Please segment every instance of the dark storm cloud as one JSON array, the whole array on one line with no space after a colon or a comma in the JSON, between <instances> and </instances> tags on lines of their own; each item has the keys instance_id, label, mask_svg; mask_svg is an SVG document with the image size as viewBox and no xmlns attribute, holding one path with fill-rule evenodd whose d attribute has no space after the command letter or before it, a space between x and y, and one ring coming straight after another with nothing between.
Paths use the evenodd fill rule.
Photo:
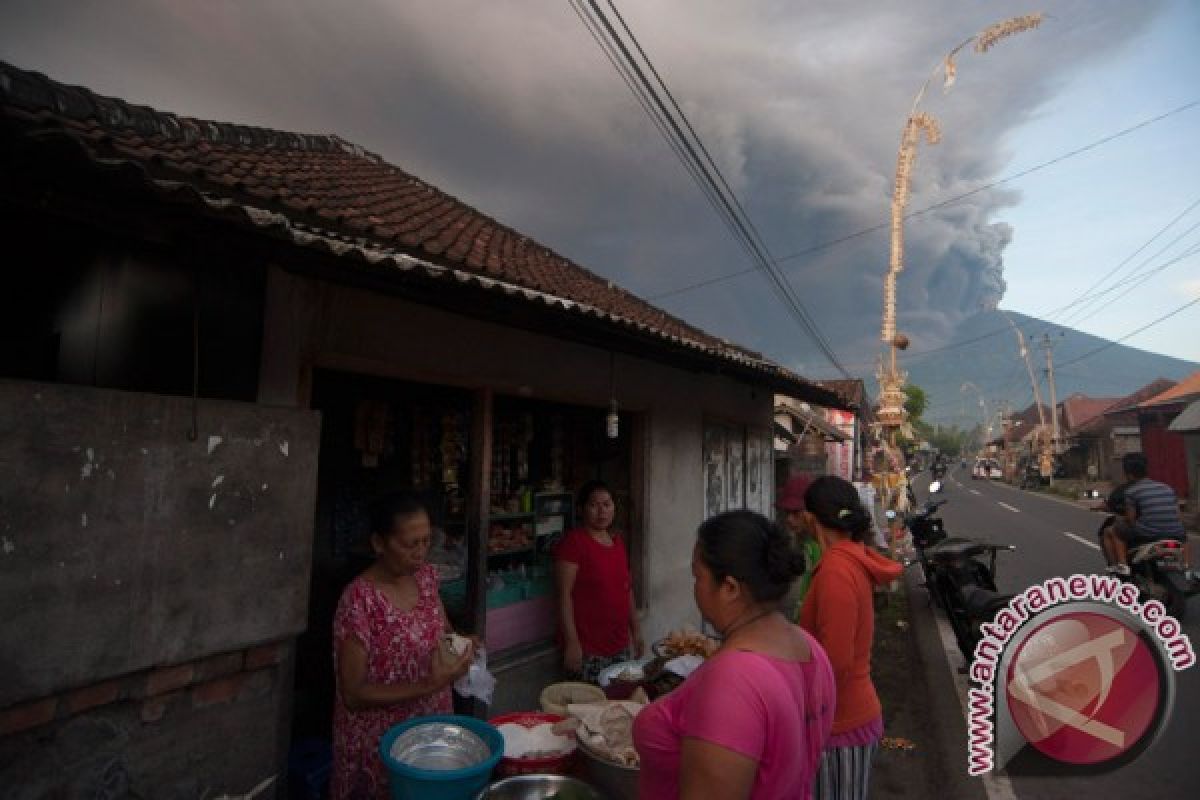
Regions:
<instances>
[{"instance_id":1,"label":"dark storm cloud","mask_svg":"<svg viewBox=\"0 0 1200 800\"><path fill-rule=\"evenodd\" d=\"M87 3L7 0L0 32L0 58L62 80L183 114L311 132L337 132L645 296L656 295L749 265L563 0L362 0L352 3L300 0ZM1039 8L945 0L811 0L804 2L642 1L619 4L778 258L887 220L898 135L917 89L945 51L994 20ZM1055 16L1040 29L1003 42L985 56L963 53L954 91L931 90L924 107L941 119L945 141L919 152L910 209L920 208L994 180L1009 161L1004 135L1037 112L1064 79L1129 42L1158 9L1158 3L1068 0L1041 5ZM1004 292L1003 249L1013 234L1003 222L1003 209L1019 200L1012 190L991 190L909 222L907 268L900 279L901 328L929 347L963 316L996 303ZM883 231L781 263L846 363L868 363L876 347L888 239ZM703 327L817 375L830 370L755 274L668 298L661 303Z\"/></svg>"}]
</instances>

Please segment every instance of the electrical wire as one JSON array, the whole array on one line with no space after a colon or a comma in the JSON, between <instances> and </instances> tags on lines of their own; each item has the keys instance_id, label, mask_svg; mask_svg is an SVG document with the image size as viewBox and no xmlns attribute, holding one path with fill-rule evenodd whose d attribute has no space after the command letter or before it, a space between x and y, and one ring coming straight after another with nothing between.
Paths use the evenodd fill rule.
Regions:
<instances>
[{"instance_id":1,"label":"electrical wire","mask_svg":"<svg viewBox=\"0 0 1200 800\"><path fill-rule=\"evenodd\" d=\"M640 103L699 186L737 242L756 263L767 279L769 286L788 312L802 327L829 361L844 377L851 377L837 357L830 343L803 304L785 275L777 267L759 232L667 86L613 2L608 0L608 5L631 43L657 82L658 88L651 83L642 67L596 0L568 0ZM663 93L669 99L670 108L663 99Z\"/></svg>"},{"instance_id":2,"label":"electrical wire","mask_svg":"<svg viewBox=\"0 0 1200 800\"><path fill-rule=\"evenodd\" d=\"M1132 337L1173 317L1200 302L1200 296L1147 323L1117 339L1108 342L1080 356L1064 362L1059 365L1060 368L1076 364L1127 340Z\"/></svg>"},{"instance_id":3,"label":"electrical wire","mask_svg":"<svg viewBox=\"0 0 1200 800\"><path fill-rule=\"evenodd\" d=\"M1017 180L1135 132L1143 128L1199 106L1200 100L1194 100L1155 117L1148 119L1021 171L975 188L942 201L905 214L903 219L907 220L953 204L980 193ZM852 240L890 227L890 223L886 222L857 230L839 237L816 244L778 258L775 263L788 261L828 249ZM689 284L675 289L649 296L648 300L658 300L736 278L754 271L756 266Z\"/></svg>"},{"instance_id":4,"label":"electrical wire","mask_svg":"<svg viewBox=\"0 0 1200 800\"><path fill-rule=\"evenodd\" d=\"M1200 205L1200 198L1198 198L1161 228L1145 242L1090 286L1077 298L1069 303L1046 312L1045 316L1050 316L1071 309L1092 296L1093 291L1137 256L1140 252L1148 247L1158 238L1194 209Z\"/></svg>"},{"instance_id":5,"label":"electrical wire","mask_svg":"<svg viewBox=\"0 0 1200 800\"><path fill-rule=\"evenodd\" d=\"M1065 325L1076 325L1093 317L1101 311L1145 283L1151 278L1173 265L1189 258L1200 252L1200 244L1194 242L1189 249L1166 262L1150 270L1133 274L1113 285L1095 298L1099 299L1104 295L1127 285L1126 289L1103 303L1082 315L1063 320L1060 324ZM1193 228L1200 227L1200 221Z\"/></svg>"}]
</instances>

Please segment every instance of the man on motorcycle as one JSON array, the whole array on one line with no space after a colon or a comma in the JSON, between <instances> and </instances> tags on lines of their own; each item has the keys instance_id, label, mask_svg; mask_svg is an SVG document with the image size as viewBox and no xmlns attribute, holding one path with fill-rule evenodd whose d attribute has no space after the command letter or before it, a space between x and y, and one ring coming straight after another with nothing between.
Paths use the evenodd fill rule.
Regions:
<instances>
[{"instance_id":1,"label":"man on motorcycle","mask_svg":"<svg viewBox=\"0 0 1200 800\"><path fill-rule=\"evenodd\" d=\"M1172 537L1186 543L1186 534L1179 511L1177 497L1173 489L1162 483L1148 478L1146 457L1140 453L1129 453L1122 458L1122 466L1127 481L1109 496L1109 504L1115 515L1111 524L1106 525L1102 530L1105 553L1110 565L1108 571L1121 575L1130 575L1130 568L1127 562L1128 548Z\"/></svg>"}]
</instances>

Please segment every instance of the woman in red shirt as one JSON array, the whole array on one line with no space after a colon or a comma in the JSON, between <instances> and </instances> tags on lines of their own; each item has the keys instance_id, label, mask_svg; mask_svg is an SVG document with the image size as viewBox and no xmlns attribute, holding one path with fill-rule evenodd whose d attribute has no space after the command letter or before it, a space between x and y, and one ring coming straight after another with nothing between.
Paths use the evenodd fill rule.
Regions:
<instances>
[{"instance_id":1,"label":"woman in red shirt","mask_svg":"<svg viewBox=\"0 0 1200 800\"><path fill-rule=\"evenodd\" d=\"M634 657L641 657L644 648L634 602L626 549L621 536L611 530L615 509L610 489L601 481L590 481L581 487L578 496L584 526L568 532L555 551L564 665L567 672L594 682L600 671L612 664Z\"/></svg>"},{"instance_id":2,"label":"woman in red shirt","mask_svg":"<svg viewBox=\"0 0 1200 800\"><path fill-rule=\"evenodd\" d=\"M871 651L874 628L873 586L891 582L901 575L903 566L869 548L864 542L872 527L871 516L861 503L856 487L837 476L823 476L814 481L805 492L805 519L822 547L822 557L815 571L800 616L800 625L814 636L824 648L834 671L837 693L836 712L817 776L814 798L818 800L865 800L868 792L871 762L883 733L882 707L871 679Z\"/></svg>"}]
</instances>

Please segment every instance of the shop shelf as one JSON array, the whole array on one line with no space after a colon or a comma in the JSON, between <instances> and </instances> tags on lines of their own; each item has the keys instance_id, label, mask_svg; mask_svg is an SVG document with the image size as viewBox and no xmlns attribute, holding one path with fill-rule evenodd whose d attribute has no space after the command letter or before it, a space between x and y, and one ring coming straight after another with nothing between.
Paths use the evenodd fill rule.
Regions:
<instances>
[{"instance_id":1,"label":"shop shelf","mask_svg":"<svg viewBox=\"0 0 1200 800\"><path fill-rule=\"evenodd\" d=\"M532 545L523 547L498 551L489 553L488 558L503 556L525 553L531 552L534 549Z\"/></svg>"},{"instance_id":2,"label":"shop shelf","mask_svg":"<svg viewBox=\"0 0 1200 800\"><path fill-rule=\"evenodd\" d=\"M489 522L498 522L524 520L532 519L537 515L532 512L521 512L518 513L489 514L488 517Z\"/></svg>"}]
</instances>

